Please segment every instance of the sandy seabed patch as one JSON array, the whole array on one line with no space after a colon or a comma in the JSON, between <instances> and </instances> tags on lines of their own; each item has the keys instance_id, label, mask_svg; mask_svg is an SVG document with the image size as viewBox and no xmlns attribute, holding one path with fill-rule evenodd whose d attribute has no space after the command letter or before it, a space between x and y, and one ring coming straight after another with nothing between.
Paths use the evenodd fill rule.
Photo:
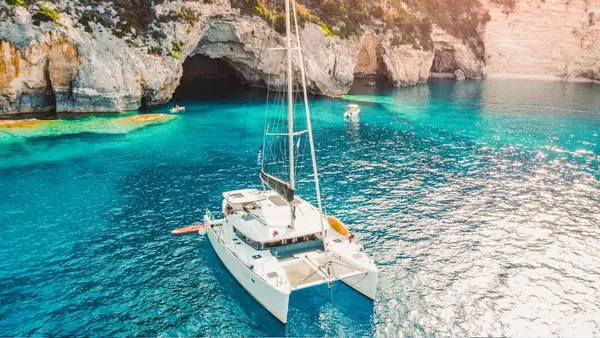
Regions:
<instances>
[{"instance_id":1,"label":"sandy seabed patch","mask_svg":"<svg viewBox=\"0 0 600 338\"><path fill-rule=\"evenodd\" d=\"M158 114L140 114L122 117L104 117L92 116L79 119L70 120L64 119L46 120L34 119L8 120L0 120L0 139L9 140L37 137L42 137L68 135L83 133L112 134L121 134L126 133L152 125L164 123L177 118L179 116L166 114Z\"/></svg>"}]
</instances>

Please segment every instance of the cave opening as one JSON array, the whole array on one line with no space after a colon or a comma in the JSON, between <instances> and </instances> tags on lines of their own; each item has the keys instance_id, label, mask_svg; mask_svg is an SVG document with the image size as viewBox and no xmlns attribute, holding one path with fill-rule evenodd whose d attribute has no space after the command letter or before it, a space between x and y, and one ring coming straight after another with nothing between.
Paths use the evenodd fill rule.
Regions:
<instances>
[{"instance_id":1,"label":"cave opening","mask_svg":"<svg viewBox=\"0 0 600 338\"><path fill-rule=\"evenodd\" d=\"M382 55L382 49L381 40L373 34L367 33L361 38L357 60L354 72L354 78L350 94L368 94L376 91L379 89L392 87L392 83L387 73L386 67Z\"/></svg>"},{"instance_id":2,"label":"cave opening","mask_svg":"<svg viewBox=\"0 0 600 338\"><path fill-rule=\"evenodd\" d=\"M459 69L459 67L456 61L455 54L454 50L441 49L434 52L434 59L430 70L432 77L441 78L455 78L455 71Z\"/></svg>"},{"instance_id":3,"label":"cave opening","mask_svg":"<svg viewBox=\"0 0 600 338\"><path fill-rule=\"evenodd\" d=\"M180 100L211 100L237 96L247 94L251 87L239 72L224 59L214 59L201 54L197 54L187 58L183 64L183 71L180 83L173 95L173 99Z\"/></svg>"}]
</instances>

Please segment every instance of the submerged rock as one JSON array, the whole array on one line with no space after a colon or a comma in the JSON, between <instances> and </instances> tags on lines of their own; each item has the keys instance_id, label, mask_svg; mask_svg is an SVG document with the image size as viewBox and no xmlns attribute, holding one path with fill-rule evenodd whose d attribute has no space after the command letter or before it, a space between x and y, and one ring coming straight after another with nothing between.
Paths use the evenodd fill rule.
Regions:
<instances>
[{"instance_id":1,"label":"submerged rock","mask_svg":"<svg viewBox=\"0 0 600 338\"><path fill-rule=\"evenodd\" d=\"M144 114L136 115L125 117L117 118L111 121L111 123L128 123L148 125L153 124L158 124L167 122L172 120L178 117L177 115L164 114L158 113L152 114Z\"/></svg>"},{"instance_id":2,"label":"submerged rock","mask_svg":"<svg viewBox=\"0 0 600 338\"><path fill-rule=\"evenodd\" d=\"M455 78L458 82L459 81L465 80L465 75L463 71L461 69L457 69L454 73L455 74Z\"/></svg>"},{"instance_id":3,"label":"submerged rock","mask_svg":"<svg viewBox=\"0 0 600 338\"><path fill-rule=\"evenodd\" d=\"M179 117L175 115L163 114L140 114L131 116L119 117L98 117L94 116L78 119L64 119L46 120L34 119L12 120L0 120L0 140L10 142L22 138L49 137L85 133L108 134L122 134L130 132L153 125L166 123Z\"/></svg>"},{"instance_id":4,"label":"submerged rock","mask_svg":"<svg viewBox=\"0 0 600 338\"><path fill-rule=\"evenodd\" d=\"M0 120L0 130L28 129L37 128L47 126L56 122L55 120L51 120L29 119L24 119L20 120Z\"/></svg>"}]
</instances>

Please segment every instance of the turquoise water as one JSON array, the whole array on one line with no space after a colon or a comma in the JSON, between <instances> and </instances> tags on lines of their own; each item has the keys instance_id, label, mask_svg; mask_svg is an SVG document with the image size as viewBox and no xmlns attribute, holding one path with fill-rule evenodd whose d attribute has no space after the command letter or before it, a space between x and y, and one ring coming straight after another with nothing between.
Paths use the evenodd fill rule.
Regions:
<instances>
[{"instance_id":1,"label":"turquoise water","mask_svg":"<svg viewBox=\"0 0 600 338\"><path fill-rule=\"evenodd\" d=\"M244 95L198 102L177 101L187 106L186 112L172 122L112 136L90 132L61 136L36 137L0 145L0 336L78 335L91 336L169 335L277 336L522 335L600 336L600 86L527 81L489 81L481 82L435 82L413 88L335 99L313 99L315 136L327 210L347 222L380 268L380 284L376 301L372 303L342 284L335 284L333 305L326 285L293 293L287 326L281 325L245 292L221 264L206 239L196 235L173 237L168 231L201 220L205 208L219 209L221 191L259 184L255 155L262 141L264 106L258 100L248 106ZM359 102L363 112L358 123L344 122L341 116L349 100Z\"/></svg>"}]
</instances>

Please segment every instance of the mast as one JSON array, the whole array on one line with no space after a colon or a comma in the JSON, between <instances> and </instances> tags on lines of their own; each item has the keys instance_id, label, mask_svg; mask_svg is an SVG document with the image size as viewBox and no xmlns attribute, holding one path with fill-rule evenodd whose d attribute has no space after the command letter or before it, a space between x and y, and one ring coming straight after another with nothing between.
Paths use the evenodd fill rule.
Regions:
<instances>
[{"instance_id":1,"label":"mast","mask_svg":"<svg viewBox=\"0 0 600 338\"><path fill-rule=\"evenodd\" d=\"M325 237L325 227L323 221L323 212L318 171L316 160L315 150L313 136L311 120L310 107L308 102L308 98L306 80L306 75L304 69L304 63L297 19L295 0L291 0L293 5L294 23L296 31L296 35L300 68L301 80L303 92L303 96L306 115L306 120L309 140L313 172L315 184L317 201L319 212L321 216L320 218L321 232L324 239ZM324 251L327 259L327 250Z\"/></svg>"},{"instance_id":2,"label":"mast","mask_svg":"<svg viewBox=\"0 0 600 338\"><path fill-rule=\"evenodd\" d=\"M288 91L287 89L288 101L288 127L289 159L289 165L290 187L293 191L295 187L294 158L294 132L293 109L293 83L292 64L291 39L290 0L285 0L286 30L287 65L287 83ZM291 215L290 226L294 229L295 217L295 210L294 201L290 201Z\"/></svg>"}]
</instances>

